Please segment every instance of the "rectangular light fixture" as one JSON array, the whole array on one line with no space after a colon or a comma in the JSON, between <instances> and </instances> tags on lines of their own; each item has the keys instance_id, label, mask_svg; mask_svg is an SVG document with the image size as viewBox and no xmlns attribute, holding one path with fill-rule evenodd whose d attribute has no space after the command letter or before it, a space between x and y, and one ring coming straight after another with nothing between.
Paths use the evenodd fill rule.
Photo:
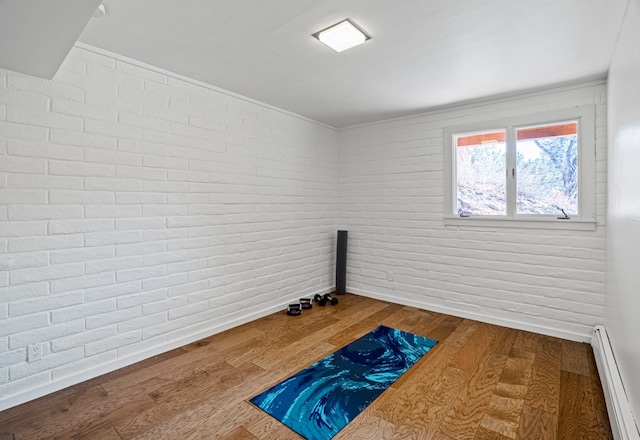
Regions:
<instances>
[{"instance_id":1,"label":"rectangular light fixture","mask_svg":"<svg viewBox=\"0 0 640 440\"><path fill-rule=\"evenodd\" d=\"M337 52L341 52L348 49L361 44L371 38L367 33L349 19L346 19L340 22L318 32L312 35L317 39Z\"/></svg>"}]
</instances>

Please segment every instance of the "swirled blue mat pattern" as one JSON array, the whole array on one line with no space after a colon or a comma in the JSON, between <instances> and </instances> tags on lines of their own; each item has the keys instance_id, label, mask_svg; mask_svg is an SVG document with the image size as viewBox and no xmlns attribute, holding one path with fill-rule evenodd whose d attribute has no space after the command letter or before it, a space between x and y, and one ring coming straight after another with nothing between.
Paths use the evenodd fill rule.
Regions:
<instances>
[{"instance_id":1,"label":"swirled blue mat pattern","mask_svg":"<svg viewBox=\"0 0 640 440\"><path fill-rule=\"evenodd\" d=\"M438 341L385 326L378 326L374 330L251 399L250 402L263 410L308 440L324 440L332 438L433 347Z\"/></svg>"}]
</instances>

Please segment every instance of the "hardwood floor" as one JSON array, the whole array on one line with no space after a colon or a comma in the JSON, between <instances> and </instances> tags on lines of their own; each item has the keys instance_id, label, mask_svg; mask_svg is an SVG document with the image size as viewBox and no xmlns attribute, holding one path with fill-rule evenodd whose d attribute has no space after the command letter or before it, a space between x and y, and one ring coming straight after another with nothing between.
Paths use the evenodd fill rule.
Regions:
<instances>
[{"instance_id":1,"label":"hardwood floor","mask_svg":"<svg viewBox=\"0 0 640 440\"><path fill-rule=\"evenodd\" d=\"M591 349L588 345L347 294L340 297L338 306L313 307L298 318L278 313L0 413L0 440L69 439L139 440L150 439L300 439L298 435L246 401L253 396L382 324L437 339L439 343L340 433L334 439L460 439L477 440L612 439L611 431Z\"/></svg>"}]
</instances>

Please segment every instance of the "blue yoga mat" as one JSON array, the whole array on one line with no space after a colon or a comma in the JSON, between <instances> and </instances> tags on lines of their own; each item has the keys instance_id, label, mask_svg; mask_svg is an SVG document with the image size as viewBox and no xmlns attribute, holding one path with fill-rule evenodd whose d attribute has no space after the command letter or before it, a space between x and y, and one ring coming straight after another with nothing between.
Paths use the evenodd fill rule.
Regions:
<instances>
[{"instance_id":1,"label":"blue yoga mat","mask_svg":"<svg viewBox=\"0 0 640 440\"><path fill-rule=\"evenodd\" d=\"M251 399L251 402L308 440L324 440L332 438L433 347L438 342L425 337L383 326L379 326L374 330Z\"/></svg>"}]
</instances>

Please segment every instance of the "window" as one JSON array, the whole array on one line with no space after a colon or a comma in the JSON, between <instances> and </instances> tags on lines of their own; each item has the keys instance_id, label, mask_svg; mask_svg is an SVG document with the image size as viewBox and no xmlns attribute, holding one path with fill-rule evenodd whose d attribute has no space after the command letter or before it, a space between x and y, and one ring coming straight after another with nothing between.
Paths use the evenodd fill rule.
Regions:
<instances>
[{"instance_id":1,"label":"window","mask_svg":"<svg viewBox=\"0 0 640 440\"><path fill-rule=\"evenodd\" d=\"M594 207L595 203L595 174L594 115L592 106L572 109L479 124L451 127L445 130L445 158L448 165L445 186L446 190L445 224L457 225L468 224L493 226L498 225L534 227L555 227L577 229L593 229L595 225Z\"/></svg>"}]
</instances>

